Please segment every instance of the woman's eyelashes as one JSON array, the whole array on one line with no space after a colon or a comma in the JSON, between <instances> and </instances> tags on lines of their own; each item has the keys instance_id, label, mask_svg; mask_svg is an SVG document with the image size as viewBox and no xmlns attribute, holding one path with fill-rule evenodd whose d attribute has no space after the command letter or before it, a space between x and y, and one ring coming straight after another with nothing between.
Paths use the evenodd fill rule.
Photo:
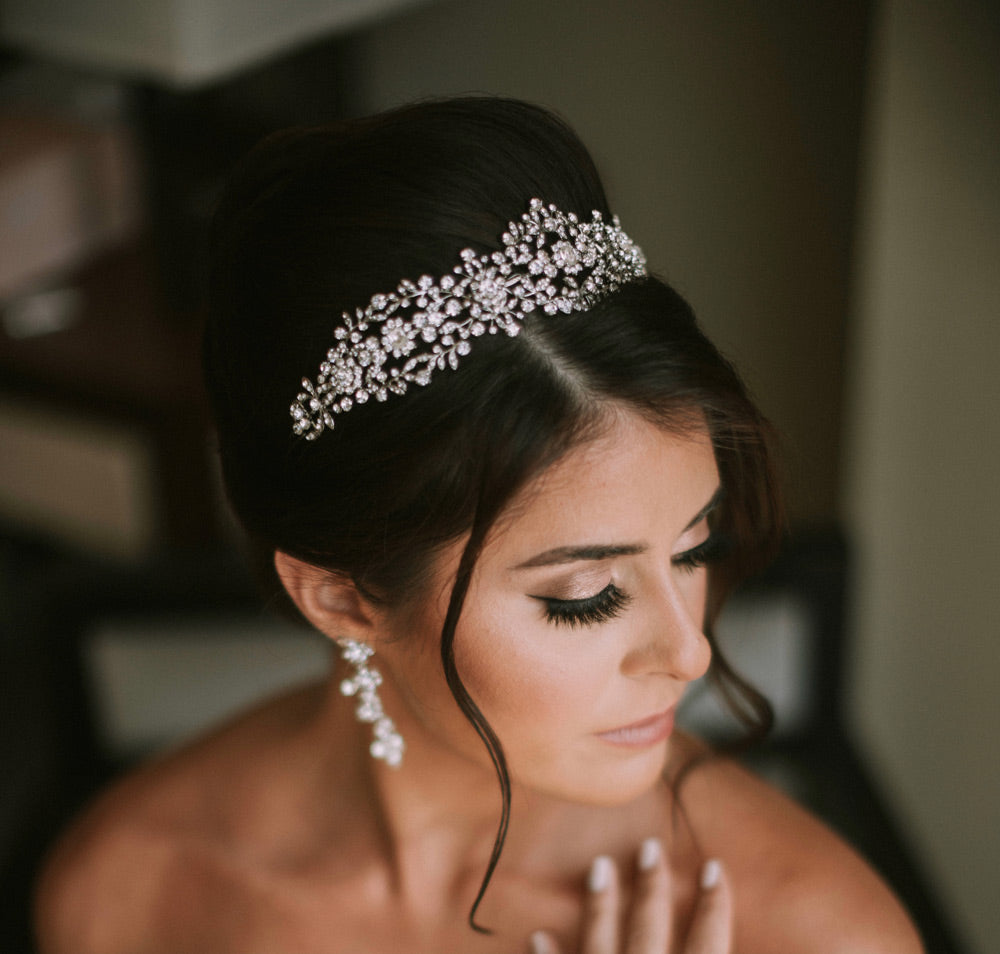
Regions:
<instances>
[{"instance_id":1,"label":"woman's eyelashes","mask_svg":"<svg viewBox=\"0 0 1000 954\"><path fill-rule=\"evenodd\" d=\"M593 625L610 620L618 616L631 600L631 596L611 582L595 595L576 599L565 599L538 596L534 597L544 603L546 619L554 624L572 627ZM687 572L692 572L725 558L730 549L728 538L715 531L704 542L672 558L673 565Z\"/></svg>"},{"instance_id":2,"label":"woman's eyelashes","mask_svg":"<svg viewBox=\"0 0 1000 954\"><path fill-rule=\"evenodd\" d=\"M726 536L718 532L713 532L704 542L674 557L673 561L674 565L691 572L697 569L720 561L726 557L730 550L729 540Z\"/></svg>"},{"instance_id":3,"label":"woman's eyelashes","mask_svg":"<svg viewBox=\"0 0 1000 954\"><path fill-rule=\"evenodd\" d=\"M618 616L622 609L627 605L631 598L612 582L599 592L589 597L578 599L561 599L545 597L538 597L545 605L546 619L554 624L572 627L579 625L591 625L603 622Z\"/></svg>"}]
</instances>

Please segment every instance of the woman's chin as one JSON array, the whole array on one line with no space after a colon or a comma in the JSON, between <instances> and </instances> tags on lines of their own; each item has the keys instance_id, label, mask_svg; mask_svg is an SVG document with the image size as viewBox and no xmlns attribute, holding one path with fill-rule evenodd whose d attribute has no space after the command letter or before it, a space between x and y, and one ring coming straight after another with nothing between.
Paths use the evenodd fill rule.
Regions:
<instances>
[{"instance_id":1,"label":"woman's chin","mask_svg":"<svg viewBox=\"0 0 1000 954\"><path fill-rule=\"evenodd\" d=\"M557 797L565 801L605 808L623 807L648 794L664 780L668 754L667 744L661 744L641 752L632 752L630 758L602 759L600 763L589 766L586 771L581 772L577 766L563 774L561 778L514 780L534 790Z\"/></svg>"}]
</instances>

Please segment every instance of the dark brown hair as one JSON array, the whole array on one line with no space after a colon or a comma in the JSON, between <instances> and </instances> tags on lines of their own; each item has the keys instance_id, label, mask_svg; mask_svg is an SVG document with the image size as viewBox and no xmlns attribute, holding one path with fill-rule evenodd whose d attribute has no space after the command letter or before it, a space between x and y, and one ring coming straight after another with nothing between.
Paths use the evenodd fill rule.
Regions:
<instances>
[{"instance_id":1,"label":"dark brown hair","mask_svg":"<svg viewBox=\"0 0 1000 954\"><path fill-rule=\"evenodd\" d=\"M595 208L607 219L611 214L594 163L574 133L550 112L522 102L489 98L465 98L417 104L363 120L278 134L257 147L237 169L213 224L209 322L205 342L206 373L215 411L222 466L232 506L250 535L268 554L278 550L351 579L366 598L391 607L418 601L435 556L444 545L467 536L441 636L442 664L451 692L490 752L503 792L503 810L492 859L470 916L471 925L501 851L509 815L510 783L501 743L465 689L453 658L454 635L475 563L489 530L520 488L569 450L595 435L607 421L609 408L627 408L674 431L707 421L725 494L713 528L731 542L727 557L711 568L708 630L729 588L770 558L780 535L780 513L767 427L731 366L702 334L688 305L671 287L653 277L632 283L583 314L530 317L519 337L483 336L460 365L400 397L355 407L314 443L293 436L288 409L304 375L312 376L332 340L336 317L409 278L448 273L465 246L481 253L497 249L506 224L522 215L533 196L587 219ZM732 672L713 644L712 677L749 727L766 728L770 713L763 699Z\"/></svg>"}]
</instances>

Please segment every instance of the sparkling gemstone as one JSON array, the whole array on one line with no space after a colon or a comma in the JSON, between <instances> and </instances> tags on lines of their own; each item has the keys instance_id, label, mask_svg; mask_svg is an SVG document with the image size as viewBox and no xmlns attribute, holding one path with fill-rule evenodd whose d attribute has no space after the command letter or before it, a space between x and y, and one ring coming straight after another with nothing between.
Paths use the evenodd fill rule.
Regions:
<instances>
[{"instance_id":1,"label":"sparkling gemstone","mask_svg":"<svg viewBox=\"0 0 1000 954\"><path fill-rule=\"evenodd\" d=\"M396 293L373 295L366 307L342 313L340 325L333 329L337 346L328 350L315 385L303 378L303 392L291 408L294 432L312 439L333 422L333 416L369 399L384 400L389 393L404 394L409 383L427 384L434 368L456 367L457 357L469 353L469 338L501 330L517 335L520 320L540 307L550 314L588 309L601 295L645 274L642 252L614 225L605 225L599 212L594 212L586 224L535 198L519 220L509 224L502 237L504 250L479 256L469 247L460 251L460 263L439 279L423 274L417 281L401 280ZM429 310L430 315L416 314L408 325L390 316L405 308ZM362 341L364 334L378 323L378 336ZM465 313L469 316L463 323L444 322ZM573 277L586 268L582 281ZM399 360L418 350L418 357Z\"/></svg>"},{"instance_id":2,"label":"sparkling gemstone","mask_svg":"<svg viewBox=\"0 0 1000 954\"><path fill-rule=\"evenodd\" d=\"M553 248L552 259L556 266L566 269L578 266L580 260L577 251L571 243L563 241L556 244Z\"/></svg>"},{"instance_id":3,"label":"sparkling gemstone","mask_svg":"<svg viewBox=\"0 0 1000 954\"><path fill-rule=\"evenodd\" d=\"M397 357L407 354L413 349L414 343L400 320L395 318L394 322L387 322L382 339L383 347Z\"/></svg>"}]
</instances>

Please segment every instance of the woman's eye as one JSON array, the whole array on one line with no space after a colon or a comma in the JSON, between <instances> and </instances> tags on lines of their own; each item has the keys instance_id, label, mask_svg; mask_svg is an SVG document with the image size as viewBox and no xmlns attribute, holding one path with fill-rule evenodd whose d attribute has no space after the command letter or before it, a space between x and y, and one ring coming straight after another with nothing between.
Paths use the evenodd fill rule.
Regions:
<instances>
[{"instance_id":1,"label":"woman's eye","mask_svg":"<svg viewBox=\"0 0 1000 954\"><path fill-rule=\"evenodd\" d=\"M580 625L591 625L603 622L618 616L621 610L627 605L631 598L613 583L609 583L607 587L592 596L580 599L566 600L544 597L536 597L545 603L547 620L555 624L573 627Z\"/></svg>"},{"instance_id":2,"label":"woman's eye","mask_svg":"<svg viewBox=\"0 0 1000 954\"><path fill-rule=\"evenodd\" d=\"M673 558L674 565L690 572L725 559L731 551L731 546L728 537L718 532L713 532L703 543Z\"/></svg>"}]
</instances>

